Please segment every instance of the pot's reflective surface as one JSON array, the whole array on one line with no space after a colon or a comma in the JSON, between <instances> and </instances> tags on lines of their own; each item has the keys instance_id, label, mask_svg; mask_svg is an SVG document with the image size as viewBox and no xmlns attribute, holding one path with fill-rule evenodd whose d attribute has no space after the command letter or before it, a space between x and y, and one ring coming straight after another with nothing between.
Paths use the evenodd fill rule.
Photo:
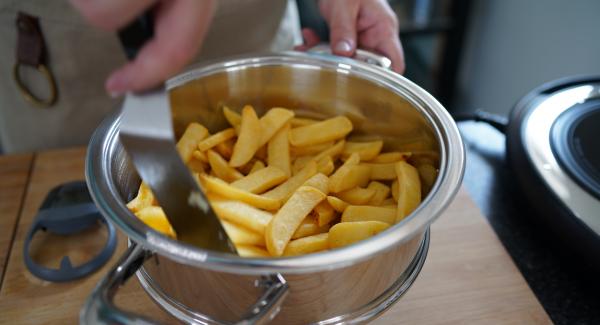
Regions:
<instances>
[{"instance_id":1,"label":"pot's reflective surface","mask_svg":"<svg viewBox=\"0 0 600 325\"><path fill-rule=\"evenodd\" d=\"M408 150L437 164L439 168L439 175L431 191L417 210L400 223L370 239L342 249L292 258L266 259L244 259L229 255L224 255L186 246L152 231L127 210L125 204L136 192L139 181L118 140L118 118L108 119L97 131L90 143L86 171L90 191L101 211L135 241L147 248L180 263L215 270L242 274L303 273L332 270L349 266L373 257L421 235L429 225L448 205L459 187L464 167L464 151L456 126L444 108L427 93L409 81L394 73L351 60L297 53L285 53L237 59L192 70L169 81L175 130L179 133L190 121L199 121L213 131L227 126L221 112L223 104L238 110L244 104L252 104L260 114L270 107L281 106L295 110L300 116L323 117L344 114L354 121L356 137L378 136L384 138L386 150Z\"/></svg>"}]
</instances>

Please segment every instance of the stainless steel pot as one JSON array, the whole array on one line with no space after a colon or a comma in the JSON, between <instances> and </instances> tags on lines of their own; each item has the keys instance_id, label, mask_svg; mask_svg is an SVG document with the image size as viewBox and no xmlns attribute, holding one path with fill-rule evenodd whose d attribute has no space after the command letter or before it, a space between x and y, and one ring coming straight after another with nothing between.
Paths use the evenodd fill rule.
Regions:
<instances>
[{"instance_id":1,"label":"stainless steel pot","mask_svg":"<svg viewBox=\"0 0 600 325\"><path fill-rule=\"evenodd\" d=\"M158 304L179 319L188 322L213 323L253 323L271 320L283 324L358 322L369 320L385 310L406 291L420 270L427 252L429 225L448 205L459 188L464 168L464 150L457 128L450 116L432 96L405 78L388 70L358 61L325 55L290 52L237 58L193 69L168 81L176 133L180 133L189 122L198 120L214 132L227 126L221 112L221 106L238 107L250 103L261 113L268 108L278 106L293 109L301 116L325 117L343 114L353 119L356 137L384 137L386 150L409 150L433 157L439 168L439 174L433 187L420 206L401 222L372 238L344 248L297 257L269 259L246 259L191 247L161 235L146 226L127 210L125 203L133 197L139 185L139 180L118 140L119 116L112 116L101 125L90 142L86 166L86 175L90 191L101 212L129 236L132 244L119 263L99 284L80 313L82 322L121 323L150 320L118 310L111 302L117 288L135 272L142 285Z\"/></svg>"}]
</instances>

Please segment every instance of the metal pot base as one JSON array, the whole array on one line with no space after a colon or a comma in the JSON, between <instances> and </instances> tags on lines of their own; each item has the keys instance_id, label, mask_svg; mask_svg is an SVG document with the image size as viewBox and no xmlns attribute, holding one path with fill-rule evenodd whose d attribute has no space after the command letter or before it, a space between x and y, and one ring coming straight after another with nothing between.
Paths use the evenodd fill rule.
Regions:
<instances>
[{"instance_id":1,"label":"metal pot base","mask_svg":"<svg viewBox=\"0 0 600 325\"><path fill-rule=\"evenodd\" d=\"M430 238L430 230L427 229L420 244L416 254L408 267L394 283L377 298L360 308L350 313L334 317L314 323L315 324L325 325L342 323L347 324L355 324L364 323L373 320L394 305L407 291L411 287L421 270L425 262L429 246ZM158 305L171 315L185 323L196 324L225 324L194 310L175 300L158 287L143 269L136 272L137 277L142 287Z\"/></svg>"}]
</instances>

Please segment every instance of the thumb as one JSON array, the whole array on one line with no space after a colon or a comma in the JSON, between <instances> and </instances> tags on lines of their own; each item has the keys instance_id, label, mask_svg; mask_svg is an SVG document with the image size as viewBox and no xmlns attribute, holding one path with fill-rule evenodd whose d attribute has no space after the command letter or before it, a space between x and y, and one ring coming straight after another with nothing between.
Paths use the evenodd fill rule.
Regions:
<instances>
[{"instance_id":1,"label":"thumb","mask_svg":"<svg viewBox=\"0 0 600 325\"><path fill-rule=\"evenodd\" d=\"M354 54L356 47L356 43L357 35L356 26L358 11L358 5L351 5L345 1L340 2L335 2L340 5L330 11L331 14L329 18L330 38L333 53L337 55L346 56L350 56Z\"/></svg>"}]
</instances>

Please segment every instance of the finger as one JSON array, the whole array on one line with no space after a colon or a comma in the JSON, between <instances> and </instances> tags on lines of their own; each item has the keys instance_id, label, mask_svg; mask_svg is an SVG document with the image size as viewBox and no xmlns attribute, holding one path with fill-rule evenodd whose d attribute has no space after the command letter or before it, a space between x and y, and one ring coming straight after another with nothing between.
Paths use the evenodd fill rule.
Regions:
<instances>
[{"instance_id":1,"label":"finger","mask_svg":"<svg viewBox=\"0 0 600 325\"><path fill-rule=\"evenodd\" d=\"M359 7L358 2L345 0L339 1L332 1L329 3L323 3L320 5L325 6L330 5L327 11L328 15L325 17L328 22L330 30L330 40L332 48L332 52L335 54L345 56L352 56L356 48L356 42L357 34L356 25Z\"/></svg>"},{"instance_id":2,"label":"finger","mask_svg":"<svg viewBox=\"0 0 600 325\"><path fill-rule=\"evenodd\" d=\"M186 65L195 55L204 39L214 12L215 2L211 0L167 0L160 3L155 16L155 37L143 47L135 60L113 73L107 81L106 88L111 95L116 95L131 91L138 91L150 88L162 82L176 73Z\"/></svg>"},{"instance_id":3,"label":"finger","mask_svg":"<svg viewBox=\"0 0 600 325\"><path fill-rule=\"evenodd\" d=\"M316 31L310 28L305 28L303 29L302 30L302 35L304 40L304 44L305 44L310 47L311 47L315 46L321 42L321 40Z\"/></svg>"},{"instance_id":4,"label":"finger","mask_svg":"<svg viewBox=\"0 0 600 325\"><path fill-rule=\"evenodd\" d=\"M398 73L403 74L405 70L405 63L403 49L400 40L398 36L383 40L374 49L389 58L392 62L392 70Z\"/></svg>"},{"instance_id":5,"label":"finger","mask_svg":"<svg viewBox=\"0 0 600 325\"><path fill-rule=\"evenodd\" d=\"M126 25L145 10L155 3L155 0L104 0L100 1L80 0L71 0L72 5L93 25L102 29L112 31L116 30Z\"/></svg>"}]
</instances>

